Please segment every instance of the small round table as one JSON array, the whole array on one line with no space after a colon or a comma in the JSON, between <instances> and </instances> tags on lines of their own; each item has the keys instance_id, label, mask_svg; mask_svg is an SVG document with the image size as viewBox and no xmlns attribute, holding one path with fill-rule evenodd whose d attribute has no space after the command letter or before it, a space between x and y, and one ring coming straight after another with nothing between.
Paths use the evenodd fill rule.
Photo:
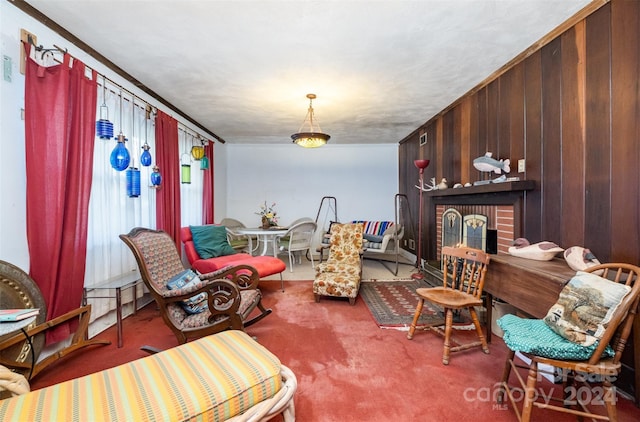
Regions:
<instances>
[{"instance_id":1,"label":"small round table","mask_svg":"<svg viewBox=\"0 0 640 422\"><path fill-rule=\"evenodd\" d=\"M273 243L276 236L286 233L289 229L282 227L274 227L266 229L260 228L235 228L234 231L240 234L247 235L249 242L249 249L253 250L252 240L252 236L256 236L258 243L263 243L263 247L260 255L266 255L268 248L268 244ZM273 253L275 257L277 254L276 245L273 245Z\"/></svg>"}]
</instances>

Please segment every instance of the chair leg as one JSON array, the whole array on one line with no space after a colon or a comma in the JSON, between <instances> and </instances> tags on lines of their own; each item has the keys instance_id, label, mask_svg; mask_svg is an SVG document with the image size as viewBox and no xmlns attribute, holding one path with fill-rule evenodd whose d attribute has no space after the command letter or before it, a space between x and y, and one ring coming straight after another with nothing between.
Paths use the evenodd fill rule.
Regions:
<instances>
[{"instance_id":1,"label":"chair leg","mask_svg":"<svg viewBox=\"0 0 640 422\"><path fill-rule=\"evenodd\" d=\"M423 308L424 300L425 299L419 298L418 302L412 323L411 324L407 337L410 341L413 337L414 333L416 329L417 323Z\"/></svg>"},{"instance_id":2,"label":"chair leg","mask_svg":"<svg viewBox=\"0 0 640 422\"><path fill-rule=\"evenodd\" d=\"M538 371L537 362L532 361L530 365L525 391L522 412L522 422L529 422L531 418L531 415L535 398L536 390L536 384L538 375Z\"/></svg>"},{"instance_id":3,"label":"chair leg","mask_svg":"<svg viewBox=\"0 0 640 422\"><path fill-rule=\"evenodd\" d=\"M500 388L497 395L496 400L498 404L504 404L504 397L506 393L506 388L508 388L508 382L510 375L513 360L515 357L515 352L510 350L505 362Z\"/></svg>"},{"instance_id":4,"label":"chair leg","mask_svg":"<svg viewBox=\"0 0 640 422\"><path fill-rule=\"evenodd\" d=\"M476 312L474 307L468 307L469 311L479 339L481 343L483 352L486 354L490 353L486 339L483 332Z\"/></svg>"},{"instance_id":5,"label":"chair leg","mask_svg":"<svg viewBox=\"0 0 640 422\"><path fill-rule=\"evenodd\" d=\"M603 399L604 399L608 417L610 421L614 422L618 421L617 415L616 402L617 399L616 394L616 388L612 386L610 381L606 378L603 384L604 395Z\"/></svg>"},{"instance_id":6,"label":"chair leg","mask_svg":"<svg viewBox=\"0 0 640 422\"><path fill-rule=\"evenodd\" d=\"M453 323L453 310L449 308L445 308L445 333L443 355L442 362L445 366L449 364L449 360L451 348L450 342L451 340L451 335Z\"/></svg>"},{"instance_id":7,"label":"chair leg","mask_svg":"<svg viewBox=\"0 0 640 422\"><path fill-rule=\"evenodd\" d=\"M290 266L290 272L293 272L293 267L292 252L290 251L288 251L289 262Z\"/></svg>"}]
</instances>

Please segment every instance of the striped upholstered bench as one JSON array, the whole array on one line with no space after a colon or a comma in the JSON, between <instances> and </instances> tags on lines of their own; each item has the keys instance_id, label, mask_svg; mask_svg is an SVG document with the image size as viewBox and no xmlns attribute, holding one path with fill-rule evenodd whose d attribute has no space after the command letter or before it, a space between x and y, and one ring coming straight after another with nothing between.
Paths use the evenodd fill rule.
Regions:
<instances>
[{"instance_id":1,"label":"striped upholstered bench","mask_svg":"<svg viewBox=\"0 0 640 422\"><path fill-rule=\"evenodd\" d=\"M230 330L200 339L123 365L0 401L0 421L185 421L189 420L224 421L266 420L275 414L282 413L286 422L295 420L293 397L297 385L294 374L280 362L278 358L242 331Z\"/></svg>"}]
</instances>

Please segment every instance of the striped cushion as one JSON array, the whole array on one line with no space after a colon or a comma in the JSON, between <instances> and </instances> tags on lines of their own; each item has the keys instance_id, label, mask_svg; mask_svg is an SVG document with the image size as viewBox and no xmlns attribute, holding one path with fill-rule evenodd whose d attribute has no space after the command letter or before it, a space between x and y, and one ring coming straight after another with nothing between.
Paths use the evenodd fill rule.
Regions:
<instances>
[{"instance_id":1,"label":"striped cushion","mask_svg":"<svg viewBox=\"0 0 640 422\"><path fill-rule=\"evenodd\" d=\"M355 220L351 223L362 223L364 226L364 233L369 235L382 236L387 229L393 226L394 223L391 221L371 221Z\"/></svg>"},{"instance_id":2,"label":"striped cushion","mask_svg":"<svg viewBox=\"0 0 640 422\"><path fill-rule=\"evenodd\" d=\"M151 356L116 367L19 396L0 401L0 418L3 422L32 420L45 421L146 421L224 420L242 413L257 403L272 397L282 386L280 371L281 365L278 358L241 331L231 330L197 340Z\"/></svg>"}]
</instances>

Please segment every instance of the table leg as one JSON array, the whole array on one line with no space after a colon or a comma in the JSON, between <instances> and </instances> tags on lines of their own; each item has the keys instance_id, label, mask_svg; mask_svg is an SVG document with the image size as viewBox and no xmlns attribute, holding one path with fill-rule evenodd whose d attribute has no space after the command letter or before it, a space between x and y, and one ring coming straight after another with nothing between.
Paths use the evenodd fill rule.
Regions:
<instances>
[{"instance_id":1,"label":"table leg","mask_svg":"<svg viewBox=\"0 0 640 422\"><path fill-rule=\"evenodd\" d=\"M492 334L492 330L491 326L492 322L492 312L493 296L490 294L485 292L485 302L486 312L485 325L487 333L486 337L487 343L491 343Z\"/></svg>"},{"instance_id":2,"label":"table leg","mask_svg":"<svg viewBox=\"0 0 640 422\"><path fill-rule=\"evenodd\" d=\"M137 288L139 284L137 281L132 287L132 291L133 299L132 297L133 309L132 314L135 315L136 315L137 311Z\"/></svg>"},{"instance_id":3,"label":"table leg","mask_svg":"<svg viewBox=\"0 0 640 422\"><path fill-rule=\"evenodd\" d=\"M115 289L116 297L116 305L117 327L117 347L120 348L122 347L122 307L121 290L120 286Z\"/></svg>"}]
</instances>

